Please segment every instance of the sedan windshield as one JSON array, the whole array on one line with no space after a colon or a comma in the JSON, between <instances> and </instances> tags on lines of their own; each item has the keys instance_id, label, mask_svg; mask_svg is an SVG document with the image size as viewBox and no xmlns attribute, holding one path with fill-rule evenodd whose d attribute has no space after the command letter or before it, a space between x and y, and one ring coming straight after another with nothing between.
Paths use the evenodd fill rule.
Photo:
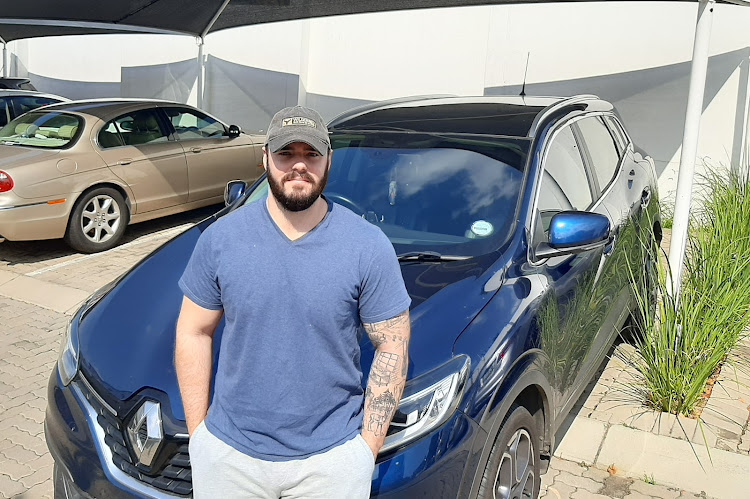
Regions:
<instances>
[{"instance_id":1,"label":"sedan windshield","mask_svg":"<svg viewBox=\"0 0 750 499\"><path fill-rule=\"evenodd\" d=\"M515 220L529 146L528 139L500 137L389 132L337 133L331 136L334 151L327 185L324 194L328 199L349 209L380 228L392 242L398 254L432 252L430 260L437 254L448 258L477 256L498 249L508 236ZM264 180L250 196L247 203L264 198L269 188Z\"/></svg>"},{"instance_id":2,"label":"sedan windshield","mask_svg":"<svg viewBox=\"0 0 750 499\"><path fill-rule=\"evenodd\" d=\"M41 148L62 149L71 146L77 138L78 131L82 126L82 119L73 115L55 112L47 112L31 111L11 121L0 130L0 145L17 145Z\"/></svg>"}]
</instances>

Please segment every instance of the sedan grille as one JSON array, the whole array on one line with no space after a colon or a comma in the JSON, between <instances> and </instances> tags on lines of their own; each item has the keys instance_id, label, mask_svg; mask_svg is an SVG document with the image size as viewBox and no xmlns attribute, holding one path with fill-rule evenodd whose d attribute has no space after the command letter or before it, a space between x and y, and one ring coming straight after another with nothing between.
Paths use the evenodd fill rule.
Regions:
<instances>
[{"instance_id":1,"label":"sedan grille","mask_svg":"<svg viewBox=\"0 0 750 499\"><path fill-rule=\"evenodd\" d=\"M174 439L162 448L160 459L156 459L156 469L148 470L141 469L134 460L128 448L125 438L124 425L119 419L93 391L88 382L84 379L76 384L88 402L97 413L97 422L104 432L105 436L104 441L111 451L113 464L129 476L153 487L170 493L188 497L192 492L191 471L187 439Z\"/></svg>"}]
</instances>

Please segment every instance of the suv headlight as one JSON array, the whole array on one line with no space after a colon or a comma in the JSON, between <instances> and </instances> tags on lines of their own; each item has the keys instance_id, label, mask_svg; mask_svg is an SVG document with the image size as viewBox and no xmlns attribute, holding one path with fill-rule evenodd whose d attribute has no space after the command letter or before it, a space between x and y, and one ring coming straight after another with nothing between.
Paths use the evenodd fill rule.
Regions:
<instances>
[{"instance_id":1,"label":"suv headlight","mask_svg":"<svg viewBox=\"0 0 750 499\"><path fill-rule=\"evenodd\" d=\"M57 364L59 375L64 386L68 385L76 375L78 369L79 353L78 324L78 320L79 314L76 314L69 322L65 334L62 341L61 350Z\"/></svg>"},{"instance_id":2,"label":"suv headlight","mask_svg":"<svg viewBox=\"0 0 750 499\"><path fill-rule=\"evenodd\" d=\"M61 349L57 364L59 375L64 386L67 386L75 376L78 370L79 362L79 345L78 326L88 312L114 287L118 280L114 280L95 292L88 298L74 315L69 322L61 345Z\"/></svg>"},{"instance_id":3,"label":"suv headlight","mask_svg":"<svg viewBox=\"0 0 750 499\"><path fill-rule=\"evenodd\" d=\"M467 355L459 355L441 366L412 380L407 381L403 394L390 426L381 453L404 445L426 434L441 425L452 416L462 397L469 371L470 361Z\"/></svg>"}]
</instances>

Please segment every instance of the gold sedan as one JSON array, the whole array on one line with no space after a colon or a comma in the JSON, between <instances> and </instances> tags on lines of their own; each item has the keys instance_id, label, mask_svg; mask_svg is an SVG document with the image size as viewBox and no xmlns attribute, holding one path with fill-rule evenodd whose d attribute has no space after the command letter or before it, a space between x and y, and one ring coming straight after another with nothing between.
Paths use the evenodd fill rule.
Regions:
<instances>
[{"instance_id":1,"label":"gold sedan","mask_svg":"<svg viewBox=\"0 0 750 499\"><path fill-rule=\"evenodd\" d=\"M13 120L0 130L0 240L33 240L63 238L74 249L88 253L106 250L118 244L128 224L140 222L221 202L226 183L232 180L252 181L260 176L264 136L243 134L235 125L228 126L206 113L187 105L164 101L142 100L90 100L59 104L32 111Z\"/></svg>"}]
</instances>

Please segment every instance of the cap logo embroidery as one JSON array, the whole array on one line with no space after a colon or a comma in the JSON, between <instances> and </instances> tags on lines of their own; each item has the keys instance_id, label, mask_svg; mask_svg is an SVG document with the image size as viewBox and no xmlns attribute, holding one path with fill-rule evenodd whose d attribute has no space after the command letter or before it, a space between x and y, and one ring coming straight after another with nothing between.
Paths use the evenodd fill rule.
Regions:
<instances>
[{"instance_id":1,"label":"cap logo embroidery","mask_svg":"<svg viewBox=\"0 0 750 499\"><path fill-rule=\"evenodd\" d=\"M288 118L284 118L282 121L282 127L291 126L308 126L316 129L316 125L314 121L308 118L304 117L292 117Z\"/></svg>"}]
</instances>

